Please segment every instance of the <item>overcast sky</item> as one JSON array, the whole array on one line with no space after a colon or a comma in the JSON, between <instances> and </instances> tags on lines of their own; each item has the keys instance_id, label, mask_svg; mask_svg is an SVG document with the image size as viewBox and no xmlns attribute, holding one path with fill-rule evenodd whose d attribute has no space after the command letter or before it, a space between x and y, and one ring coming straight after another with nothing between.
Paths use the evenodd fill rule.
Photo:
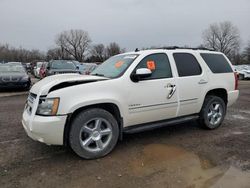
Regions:
<instances>
[{"instance_id":1,"label":"overcast sky","mask_svg":"<svg viewBox=\"0 0 250 188\"><path fill-rule=\"evenodd\" d=\"M30 49L35 48L45 51L54 45L54 41L56 34L64 30L75 29L82 29L88 31L93 43L102 43L107 44L113 41L117 42L128 50L133 50L137 47L147 47L155 45L184 45L197 46L202 42L201 35L203 30L207 28L210 23L225 21L230 21L239 28L243 45L250 39L250 0L154 0L70 0L0 0L0 43L8 43L13 46L19 47L20 46Z\"/></svg>"}]
</instances>

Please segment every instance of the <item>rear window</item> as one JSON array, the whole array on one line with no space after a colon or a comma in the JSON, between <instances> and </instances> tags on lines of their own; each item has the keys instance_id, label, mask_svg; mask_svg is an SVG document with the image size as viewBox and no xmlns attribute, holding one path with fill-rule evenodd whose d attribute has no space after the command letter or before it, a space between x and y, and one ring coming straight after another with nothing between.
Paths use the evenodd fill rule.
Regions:
<instances>
[{"instance_id":1,"label":"rear window","mask_svg":"<svg viewBox=\"0 0 250 188\"><path fill-rule=\"evenodd\" d=\"M62 61L58 60L60 61L53 61L52 64L51 68L54 69L69 69L74 70L76 68L73 62L69 61Z\"/></svg>"},{"instance_id":2,"label":"rear window","mask_svg":"<svg viewBox=\"0 0 250 188\"><path fill-rule=\"evenodd\" d=\"M201 53L201 55L203 59L206 63L210 69L213 73L224 73L233 72L233 71L231 67L225 57L221 54L215 54Z\"/></svg>"}]
</instances>

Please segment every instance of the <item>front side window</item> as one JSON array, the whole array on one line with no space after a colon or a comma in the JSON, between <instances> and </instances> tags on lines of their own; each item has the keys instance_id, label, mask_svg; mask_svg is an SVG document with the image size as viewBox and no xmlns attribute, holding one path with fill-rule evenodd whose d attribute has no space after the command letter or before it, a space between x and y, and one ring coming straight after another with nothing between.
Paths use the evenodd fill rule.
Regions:
<instances>
[{"instance_id":1,"label":"front side window","mask_svg":"<svg viewBox=\"0 0 250 188\"><path fill-rule=\"evenodd\" d=\"M136 68L136 69L143 68L147 68L151 70L152 72L151 76L144 79L145 80L153 79L170 78L172 77L172 73L170 65L169 60L166 54L162 53L157 53L159 54L154 54L146 56L138 65Z\"/></svg>"},{"instance_id":2,"label":"front side window","mask_svg":"<svg viewBox=\"0 0 250 188\"><path fill-rule=\"evenodd\" d=\"M200 75L202 72L201 68L198 62L195 57L191 54L187 53L174 53L173 55L176 65L178 71L179 77L191 76Z\"/></svg>"},{"instance_id":3,"label":"front side window","mask_svg":"<svg viewBox=\"0 0 250 188\"><path fill-rule=\"evenodd\" d=\"M127 55L120 55L114 56L110 58L97 67L91 74L92 75L102 76L110 78L116 78L122 75L126 70L132 63L136 58L139 55L135 54L131 54Z\"/></svg>"}]
</instances>

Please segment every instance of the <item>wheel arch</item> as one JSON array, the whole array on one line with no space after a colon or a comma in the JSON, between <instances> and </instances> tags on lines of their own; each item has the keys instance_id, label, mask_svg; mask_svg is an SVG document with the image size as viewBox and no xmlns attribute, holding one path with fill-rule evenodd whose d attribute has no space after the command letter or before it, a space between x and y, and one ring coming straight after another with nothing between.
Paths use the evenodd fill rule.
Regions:
<instances>
[{"instance_id":1,"label":"wheel arch","mask_svg":"<svg viewBox=\"0 0 250 188\"><path fill-rule=\"evenodd\" d=\"M216 89L212 89L208 91L207 92L204 98L203 103L203 105L206 98L208 95L212 95L222 98L225 103L226 106L228 102L228 94L226 89L224 88L214 88Z\"/></svg>"},{"instance_id":2,"label":"wheel arch","mask_svg":"<svg viewBox=\"0 0 250 188\"><path fill-rule=\"evenodd\" d=\"M69 134L71 126L72 120L80 113L85 110L93 108L98 108L103 109L111 113L117 121L118 122L119 130L119 137L120 141L122 139L123 125L123 120L120 109L119 108L115 103L107 102L103 103L98 103L85 106L80 107L76 109L71 113L68 115L64 129L63 141L64 145L68 146L69 144Z\"/></svg>"}]
</instances>

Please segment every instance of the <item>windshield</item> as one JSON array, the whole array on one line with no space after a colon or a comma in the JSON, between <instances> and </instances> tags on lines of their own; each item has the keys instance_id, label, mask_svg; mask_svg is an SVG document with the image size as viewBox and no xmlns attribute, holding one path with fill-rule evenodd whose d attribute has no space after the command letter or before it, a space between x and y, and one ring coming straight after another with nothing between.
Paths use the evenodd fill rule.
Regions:
<instances>
[{"instance_id":1,"label":"windshield","mask_svg":"<svg viewBox=\"0 0 250 188\"><path fill-rule=\"evenodd\" d=\"M94 70L91 74L92 75L98 75L110 78L115 78L121 76L125 71L131 64L136 58L139 55L135 54L131 54L129 55L120 55L114 56L110 58L104 62Z\"/></svg>"},{"instance_id":2,"label":"windshield","mask_svg":"<svg viewBox=\"0 0 250 188\"><path fill-rule=\"evenodd\" d=\"M41 67L43 63L41 62L39 62L36 64L39 69Z\"/></svg>"},{"instance_id":3,"label":"windshield","mask_svg":"<svg viewBox=\"0 0 250 188\"><path fill-rule=\"evenodd\" d=\"M51 68L54 69L69 69L73 70L72 69L74 70L76 68L73 62L69 61L53 61L51 64Z\"/></svg>"},{"instance_id":4,"label":"windshield","mask_svg":"<svg viewBox=\"0 0 250 188\"><path fill-rule=\"evenodd\" d=\"M11 72L18 72L22 73L26 71L24 70L23 66L8 65L0 65L0 72L4 73Z\"/></svg>"}]
</instances>

